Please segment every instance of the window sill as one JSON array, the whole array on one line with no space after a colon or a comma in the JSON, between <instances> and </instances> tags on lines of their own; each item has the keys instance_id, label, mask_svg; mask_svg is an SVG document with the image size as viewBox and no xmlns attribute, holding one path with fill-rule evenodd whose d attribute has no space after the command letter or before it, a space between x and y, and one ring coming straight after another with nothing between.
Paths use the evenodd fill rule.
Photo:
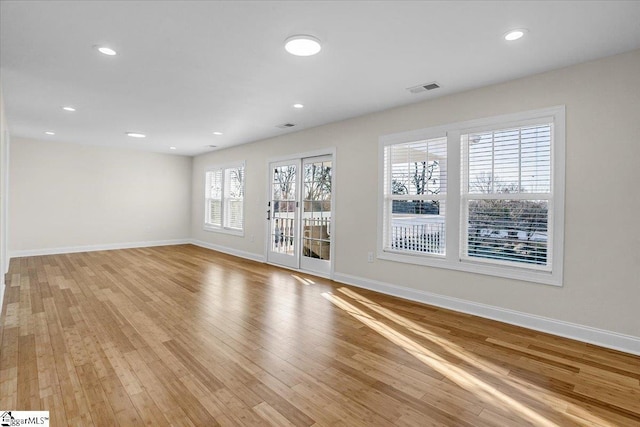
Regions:
<instances>
[{"instance_id":1,"label":"window sill","mask_svg":"<svg viewBox=\"0 0 640 427\"><path fill-rule=\"evenodd\" d=\"M431 256L418 254L413 255L409 254L402 254L382 250L378 250L377 258L382 260L454 270L505 278L561 287L562 285L562 275L556 272L543 271L539 270L506 266L498 266L464 260L452 260L448 259L444 256L436 255Z\"/></svg>"}]
</instances>

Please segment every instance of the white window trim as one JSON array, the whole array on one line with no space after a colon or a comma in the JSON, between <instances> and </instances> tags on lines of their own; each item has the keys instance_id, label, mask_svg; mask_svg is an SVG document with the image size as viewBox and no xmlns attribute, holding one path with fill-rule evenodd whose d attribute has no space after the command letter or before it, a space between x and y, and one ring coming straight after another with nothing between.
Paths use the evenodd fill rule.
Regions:
<instances>
[{"instance_id":1,"label":"white window trim","mask_svg":"<svg viewBox=\"0 0 640 427\"><path fill-rule=\"evenodd\" d=\"M246 170L245 161L233 162L208 166L204 170L203 178L205 191L207 190L207 173L222 170L222 195L221 204L222 226L216 226L206 222L206 214L207 210L206 201L207 200L206 193L204 198L205 202L203 216L203 230L205 231L244 237L245 222L246 192ZM243 212L243 222L241 230L224 226L225 206L224 185L225 173L225 169L238 168L240 167L244 169L245 176L243 184L244 188L244 193L242 206Z\"/></svg>"},{"instance_id":2,"label":"white window trim","mask_svg":"<svg viewBox=\"0 0 640 427\"><path fill-rule=\"evenodd\" d=\"M556 286L562 286L563 280L564 242L565 158L565 106L557 106L548 108L454 123L447 125L381 136L379 140L378 219L377 248L377 259L469 272ZM538 122L545 118L550 119L554 126L552 153L552 206L549 210L549 226L552 231L551 258L551 271L545 271L536 268L478 262L468 258L462 259L460 250L462 229L461 220L461 153L460 135L489 128L519 126ZM385 225L384 220L384 150L387 145L410 142L423 139L429 139L444 136L448 137L447 152L447 189L446 204L447 208L445 221L446 233L446 256L439 255L398 253L384 249L383 232Z\"/></svg>"}]
</instances>

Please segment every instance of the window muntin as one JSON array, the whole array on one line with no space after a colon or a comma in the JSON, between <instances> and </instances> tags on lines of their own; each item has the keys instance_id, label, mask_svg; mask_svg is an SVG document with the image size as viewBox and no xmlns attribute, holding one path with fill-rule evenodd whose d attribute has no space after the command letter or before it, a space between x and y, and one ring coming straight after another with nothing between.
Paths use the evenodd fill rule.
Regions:
<instances>
[{"instance_id":1,"label":"window muntin","mask_svg":"<svg viewBox=\"0 0 640 427\"><path fill-rule=\"evenodd\" d=\"M217 231L227 231L237 233L242 233L244 224L244 164L230 166L209 168L205 173L205 229Z\"/></svg>"}]
</instances>

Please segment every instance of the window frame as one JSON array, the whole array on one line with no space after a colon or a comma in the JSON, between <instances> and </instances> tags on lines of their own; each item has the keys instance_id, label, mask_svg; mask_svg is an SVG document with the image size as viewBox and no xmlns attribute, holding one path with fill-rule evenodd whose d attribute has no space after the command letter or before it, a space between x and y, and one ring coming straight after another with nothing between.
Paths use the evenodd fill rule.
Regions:
<instances>
[{"instance_id":1,"label":"window frame","mask_svg":"<svg viewBox=\"0 0 640 427\"><path fill-rule=\"evenodd\" d=\"M565 171L565 105L465 121L439 126L380 136L378 153L379 157L377 259L455 270L557 286L563 286ZM509 263L478 261L470 257L462 257L463 232L466 228L462 221L464 216L462 201L462 135L483 130L494 130L542 123L546 121L552 123L551 160L551 190L548 214L549 239L548 252L550 269L542 269L525 265L519 266ZM443 136L447 137L447 182L445 226L446 234L445 255L422 254L414 252L405 254L384 249L384 231L390 221L385 221L385 148L390 145L435 138Z\"/></svg>"},{"instance_id":2,"label":"window frame","mask_svg":"<svg viewBox=\"0 0 640 427\"><path fill-rule=\"evenodd\" d=\"M207 166L204 171L204 208L203 229L206 231L215 232L239 236L244 236L245 222L246 176L246 166L244 161ZM228 186L226 182L228 171L242 167L243 171L242 193L243 191L242 204L242 229L230 227L227 220L228 212L228 201L237 199L230 197L227 193ZM210 197L208 197L209 191L207 183L209 173L213 173L218 171L221 171L221 191L220 208L221 222L220 226L208 222L209 203Z\"/></svg>"}]
</instances>

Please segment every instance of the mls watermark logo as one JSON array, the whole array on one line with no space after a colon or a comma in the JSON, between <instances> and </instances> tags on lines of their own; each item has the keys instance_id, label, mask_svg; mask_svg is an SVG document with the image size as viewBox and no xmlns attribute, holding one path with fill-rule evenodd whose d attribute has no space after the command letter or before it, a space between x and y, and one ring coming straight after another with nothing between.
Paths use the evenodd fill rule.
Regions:
<instances>
[{"instance_id":1,"label":"mls watermark logo","mask_svg":"<svg viewBox=\"0 0 640 427\"><path fill-rule=\"evenodd\" d=\"M4 427L23 426L38 426L49 427L49 411L4 411L0 410L0 426Z\"/></svg>"}]
</instances>

